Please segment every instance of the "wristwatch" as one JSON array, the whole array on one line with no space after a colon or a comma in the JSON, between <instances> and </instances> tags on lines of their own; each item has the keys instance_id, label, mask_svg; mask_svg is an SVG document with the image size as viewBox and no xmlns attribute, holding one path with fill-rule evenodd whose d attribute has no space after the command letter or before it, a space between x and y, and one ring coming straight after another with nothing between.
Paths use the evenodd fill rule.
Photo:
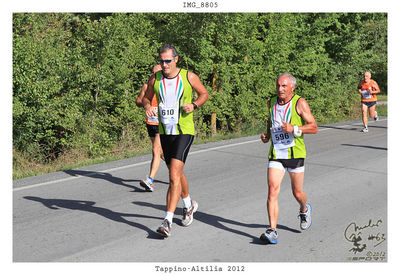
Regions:
<instances>
[{"instance_id":1,"label":"wristwatch","mask_svg":"<svg viewBox=\"0 0 400 275\"><path fill-rule=\"evenodd\" d=\"M296 136L296 138L301 136L302 134L302 130L299 129L298 126L295 125L293 126L294 128L293 134L295 138Z\"/></svg>"},{"instance_id":2,"label":"wristwatch","mask_svg":"<svg viewBox=\"0 0 400 275\"><path fill-rule=\"evenodd\" d=\"M192 103L192 104L195 111L198 107L195 103Z\"/></svg>"}]
</instances>

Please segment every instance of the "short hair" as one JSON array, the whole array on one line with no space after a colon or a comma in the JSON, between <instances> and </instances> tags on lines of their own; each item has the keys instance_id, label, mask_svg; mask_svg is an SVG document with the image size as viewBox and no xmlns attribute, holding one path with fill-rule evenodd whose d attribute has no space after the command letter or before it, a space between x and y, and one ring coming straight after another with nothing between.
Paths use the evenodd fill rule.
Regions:
<instances>
[{"instance_id":1,"label":"short hair","mask_svg":"<svg viewBox=\"0 0 400 275\"><path fill-rule=\"evenodd\" d=\"M369 74L371 78L371 72L370 71L366 71L366 73L365 71L363 75L368 74Z\"/></svg>"},{"instance_id":2,"label":"short hair","mask_svg":"<svg viewBox=\"0 0 400 275\"><path fill-rule=\"evenodd\" d=\"M277 81L280 77L285 76L287 76L291 82L292 85L296 85L296 78L292 75L288 73L282 73L282 74L278 76Z\"/></svg>"},{"instance_id":3,"label":"short hair","mask_svg":"<svg viewBox=\"0 0 400 275\"><path fill-rule=\"evenodd\" d=\"M178 54L178 53L174 45L172 44L166 44L162 46L158 51L159 54L163 53L170 49L171 51L172 49L172 52L174 56L174 57L179 55Z\"/></svg>"}]
</instances>

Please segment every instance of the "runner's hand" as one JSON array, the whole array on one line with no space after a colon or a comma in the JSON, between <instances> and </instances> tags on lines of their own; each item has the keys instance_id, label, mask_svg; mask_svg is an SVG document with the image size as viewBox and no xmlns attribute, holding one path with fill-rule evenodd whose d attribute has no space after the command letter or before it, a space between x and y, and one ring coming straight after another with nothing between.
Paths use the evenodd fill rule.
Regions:
<instances>
[{"instance_id":1,"label":"runner's hand","mask_svg":"<svg viewBox=\"0 0 400 275\"><path fill-rule=\"evenodd\" d=\"M269 141L270 137L270 135L263 133L262 133L260 137L263 143L267 143Z\"/></svg>"},{"instance_id":2,"label":"runner's hand","mask_svg":"<svg viewBox=\"0 0 400 275\"><path fill-rule=\"evenodd\" d=\"M193 112L194 111L194 107L193 104L186 103L185 102L182 106L183 111L188 114L189 113Z\"/></svg>"},{"instance_id":3,"label":"runner's hand","mask_svg":"<svg viewBox=\"0 0 400 275\"><path fill-rule=\"evenodd\" d=\"M150 104L147 105L143 108L145 108L146 116L149 118L153 116L157 116L158 115L156 111L150 106Z\"/></svg>"},{"instance_id":4,"label":"runner's hand","mask_svg":"<svg viewBox=\"0 0 400 275\"><path fill-rule=\"evenodd\" d=\"M294 131L293 125L290 124L290 123L283 121L282 123L282 127L281 127L284 132L291 133Z\"/></svg>"}]
</instances>

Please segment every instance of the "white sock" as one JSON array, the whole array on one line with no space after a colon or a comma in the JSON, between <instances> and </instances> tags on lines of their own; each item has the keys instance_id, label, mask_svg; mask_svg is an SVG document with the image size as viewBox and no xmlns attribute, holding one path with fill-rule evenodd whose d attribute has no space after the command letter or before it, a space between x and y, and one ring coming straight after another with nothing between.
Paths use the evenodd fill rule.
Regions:
<instances>
[{"instance_id":1,"label":"white sock","mask_svg":"<svg viewBox=\"0 0 400 275\"><path fill-rule=\"evenodd\" d=\"M166 212L165 220L166 218L170 223L172 226L172 222L174 214L175 213L170 212Z\"/></svg>"},{"instance_id":2,"label":"white sock","mask_svg":"<svg viewBox=\"0 0 400 275\"><path fill-rule=\"evenodd\" d=\"M183 198L184 207L188 209L192 206L192 204L191 199L189 194L186 198Z\"/></svg>"}]
</instances>

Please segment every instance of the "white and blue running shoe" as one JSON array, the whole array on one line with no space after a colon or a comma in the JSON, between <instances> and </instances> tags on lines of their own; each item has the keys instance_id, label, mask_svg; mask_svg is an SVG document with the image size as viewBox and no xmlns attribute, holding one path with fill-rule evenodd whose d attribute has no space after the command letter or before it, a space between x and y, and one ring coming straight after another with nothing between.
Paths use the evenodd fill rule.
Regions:
<instances>
[{"instance_id":1,"label":"white and blue running shoe","mask_svg":"<svg viewBox=\"0 0 400 275\"><path fill-rule=\"evenodd\" d=\"M277 231L270 228L268 228L265 233L263 233L260 237L261 240L264 241L269 244L277 244L278 242L278 235Z\"/></svg>"},{"instance_id":2,"label":"white and blue running shoe","mask_svg":"<svg viewBox=\"0 0 400 275\"><path fill-rule=\"evenodd\" d=\"M306 230L309 229L312 223L311 215L312 209L311 205L308 203L306 204L307 208L306 212L302 212L300 211L298 216L300 217L300 227L302 230Z\"/></svg>"}]
</instances>

